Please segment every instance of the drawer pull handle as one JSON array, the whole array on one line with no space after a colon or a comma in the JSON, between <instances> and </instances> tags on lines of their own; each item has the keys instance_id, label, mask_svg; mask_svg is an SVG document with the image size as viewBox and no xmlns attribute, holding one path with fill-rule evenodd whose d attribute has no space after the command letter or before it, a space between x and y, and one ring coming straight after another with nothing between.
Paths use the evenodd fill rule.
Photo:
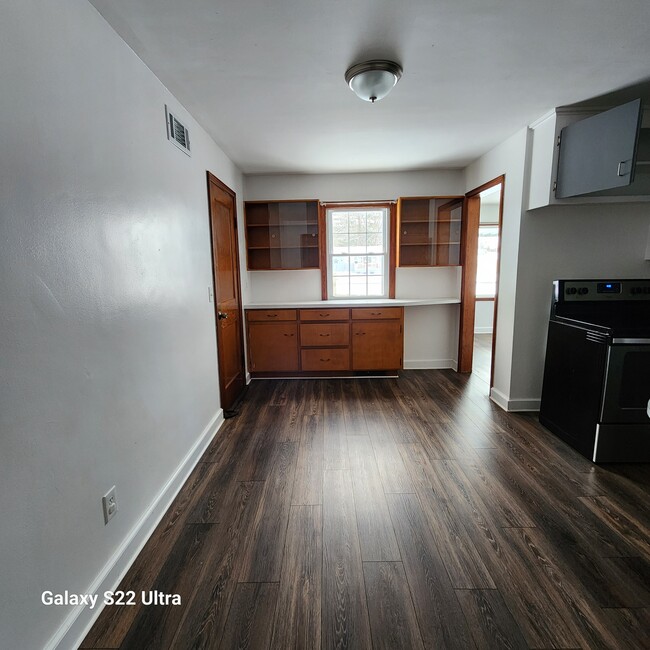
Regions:
<instances>
[{"instance_id":1,"label":"drawer pull handle","mask_svg":"<svg viewBox=\"0 0 650 650\"><path fill-rule=\"evenodd\" d=\"M292 333L284 333L284 336L287 337L292 337L295 335Z\"/></svg>"},{"instance_id":2,"label":"drawer pull handle","mask_svg":"<svg viewBox=\"0 0 650 650\"><path fill-rule=\"evenodd\" d=\"M267 314L267 317L270 318L274 318L278 316L278 314Z\"/></svg>"},{"instance_id":3,"label":"drawer pull handle","mask_svg":"<svg viewBox=\"0 0 650 650\"><path fill-rule=\"evenodd\" d=\"M327 317L331 314L327 313L319 313L319 316L322 317Z\"/></svg>"},{"instance_id":4,"label":"drawer pull handle","mask_svg":"<svg viewBox=\"0 0 650 650\"><path fill-rule=\"evenodd\" d=\"M371 315L374 316L378 316L382 314L382 312L371 312Z\"/></svg>"},{"instance_id":5,"label":"drawer pull handle","mask_svg":"<svg viewBox=\"0 0 650 650\"><path fill-rule=\"evenodd\" d=\"M330 335L330 333L321 333L320 336L323 337L329 337Z\"/></svg>"},{"instance_id":6,"label":"drawer pull handle","mask_svg":"<svg viewBox=\"0 0 650 650\"><path fill-rule=\"evenodd\" d=\"M355 335L359 336L361 335L365 335L365 332L356 332Z\"/></svg>"},{"instance_id":7,"label":"drawer pull handle","mask_svg":"<svg viewBox=\"0 0 650 650\"><path fill-rule=\"evenodd\" d=\"M330 358L326 358L326 359L321 358L320 361L323 362L329 362L331 359Z\"/></svg>"}]
</instances>

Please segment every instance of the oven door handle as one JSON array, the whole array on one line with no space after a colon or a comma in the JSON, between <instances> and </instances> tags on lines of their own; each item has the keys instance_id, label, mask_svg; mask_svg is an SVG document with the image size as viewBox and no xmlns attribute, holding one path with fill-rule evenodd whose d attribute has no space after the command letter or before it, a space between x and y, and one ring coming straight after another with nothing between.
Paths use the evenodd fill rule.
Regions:
<instances>
[{"instance_id":1,"label":"oven door handle","mask_svg":"<svg viewBox=\"0 0 650 650\"><path fill-rule=\"evenodd\" d=\"M614 338L612 341L613 344L618 345L646 345L650 344L650 338Z\"/></svg>"},{"instance_id":2,"label":"oven door handle","mask_svg":"<svg viewBox=\"0 0 650 650\"><path fill-rule=\"evenodd\" d=\"M650 399L648 400L647 409L647 414L650 419Z\"/></svg>"}]
</instances>

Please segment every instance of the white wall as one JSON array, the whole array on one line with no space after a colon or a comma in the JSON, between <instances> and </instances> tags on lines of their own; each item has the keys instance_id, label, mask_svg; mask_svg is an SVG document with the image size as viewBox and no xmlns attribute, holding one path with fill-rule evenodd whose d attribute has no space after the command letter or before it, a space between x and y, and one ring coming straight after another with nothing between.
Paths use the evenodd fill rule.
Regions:
<instances>
[{"instance_id":1,"label":"white wall","mask_svg":"<svg viewBox=\"0 0 650 650\"><path fill-rule=\"evenodd\" d=\"M249 176L245 177L245 200L317 199L323 201L395 200L401 196L461 195L464 193L462 172L458 170L352 174L280 175ZM458 333L458 305L445 305L413 308L407 308L405 315L405 346L404 363L406 368L424 368L455 367L457 359ZM320 271L300 270L296 271L256 271L248 273L250 302L281 302L285 300L321 300ZM397 268L396 273L396 298L460 297L460 269L456 267L444 268Z\"/></svg>"},{"instance_id":2,"label":"white wall","mask_svg":"<svg viewBox=\"0 0 650 650\"><path fill-rule=\"evenodd\" d=\"M650 278L650 262L644 259L650 216L647 204L611 204L554 206L524 212L522 217L520 243L520 260L517 282L518 287L514 330L511 399L519 402L530 401L536 406L541 396L546 339L553 280L565 278Z\"/></svg>"},{"instance_id":3,"label":"white wall","mask_svg":"<svg viewBox=\"0 0 650 650\"><path fill-rule=\"evenodd\" d=\"M517 294L517 269L520 262L519 251L519 243L527 144L527 129L523 129L518 132L470 165L465 171L465 190L470 191L505 173L501 243L500 271L498 293L498 308L494 368L494 384L491 395L502 404L510 397L512 373L514 330L514 318Z\"/></svg>"},{"instance_id":4,"label":"white wall","mask_svg":"<svg viewBox=\"0 0 650 650\"><path fill-rule=\"evenodd\" d=\"M86 0L5 2L0 27L0 115L0 446L0 646L8 648L41 648L72 623L70 607L45 607L39 599L44 590L84 593L104 574L188 454L215 432L220 412L213 307L206 294L212 282L205 170L209 169L242 196L242 178L236 168ZM164 104L169 104L189 125L193 150L191 159L166 140ZM102 517L101 496L116 484L120 511L105 528ZM167 505L163 498L146 524L150 526ZM75 627L61 646L73 645Z\"/></svg>"},{"instance_id":5,"label":"white wall","mask_svg":"<svg viewBox=\"0 0 650 650\"><path fill-rule=\"evenodd\" d=\"M528 198L531 139L526 129L518 133L466 168L466 187L468 191L501 174L506 174L505 186L495 364L495 381L492 396L500 405L512 410L534 410L538 408L541 395L546 339L553 279L561 278L650 278L650 262L644 259L650 223L647 204L615 203L551 206L531 211L525 210Z\"/></svg>"}]
</instances>

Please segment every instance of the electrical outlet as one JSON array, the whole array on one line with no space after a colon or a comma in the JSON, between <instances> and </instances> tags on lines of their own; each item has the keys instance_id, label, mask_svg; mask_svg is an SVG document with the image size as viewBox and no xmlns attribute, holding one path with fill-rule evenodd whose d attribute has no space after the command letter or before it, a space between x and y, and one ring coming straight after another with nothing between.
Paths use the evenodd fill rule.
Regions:
<instances>
[{"instance_id":1,"label":"electrical outlet","mask_svg":"<svg viewBox=\"0 0 650 650\"><path fill-rule=\"evenodd\" d=\"M102 503L104 518L105 525L111 520L118 511L118 507L116 495L116 487L114 486L102 497Z\"/></svg>"}]
</instances>

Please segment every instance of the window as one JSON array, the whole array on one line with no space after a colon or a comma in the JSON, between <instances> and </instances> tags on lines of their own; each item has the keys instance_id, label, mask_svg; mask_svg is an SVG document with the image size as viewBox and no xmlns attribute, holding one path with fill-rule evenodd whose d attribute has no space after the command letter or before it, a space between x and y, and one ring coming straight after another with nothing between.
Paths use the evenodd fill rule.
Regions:
<instances>
[{"instance_id":1,"label":"window","mask_svg":"<svg viewBox=\"0 0 650 650\"><path fill-rule=\"evenodd\" d=\"M491 298L495 296L496 290L499 235L499 226L496 224L483 224L479 225L478 242L477 272L476 289L476 297Z\"/></svg>"},{"instance_id":2,"label":"window","mask_svg":"<svg viewBox=\"0 0 650 650\"><path fill-rule=\"evenodd\" d=\"M343 206L326 208L326 215L328 270L327 285L329 298L338 298L389 297L390 254L389 219L390 208L382 206Z\"/></svg>"}]
</instances>

